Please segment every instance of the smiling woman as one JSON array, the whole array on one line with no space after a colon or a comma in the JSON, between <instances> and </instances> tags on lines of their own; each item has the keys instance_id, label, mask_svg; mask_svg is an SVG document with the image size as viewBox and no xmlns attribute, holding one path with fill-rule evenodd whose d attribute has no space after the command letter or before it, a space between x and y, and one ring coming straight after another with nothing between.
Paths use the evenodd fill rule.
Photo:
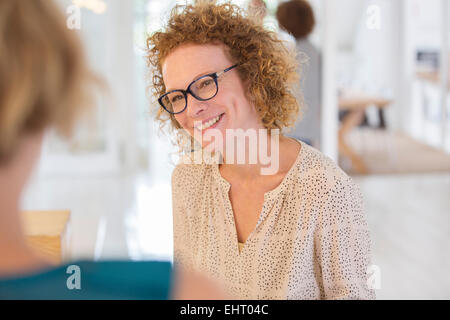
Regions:
<instances>
[{"instance_id":1,"label":"smiling woman","mask_svg":"<svg viewBox=\"0 0 450 320\"><path fill-rule=\"evenodd\" d=\"M297 61L288 50L282 46L274 33L267 32L262 26L255 22L251 24L252 28L252 34L249 38L248 24L250 20L246 18L246 23L242 24L243 12L236 6L229 3L217 6L200 5L196 6L176 6L173 10L167 32L156 32L148 40L148 64L156 69L153 78L153 88L155 95L159 97L168 91L169 86L163 79L163 62L174 49L184 44L214 44L221 45L224 50L220 55L225 55L228 60L240 63L237 76L248 86L248 90L261 116L264 126L268 128L280 128L294 124L299 108L299 104L290 92L290 87L299 79L296 73ZM172 115L159 111L158 120L165 121L170 119L174 127L182 128ZM192 62L186 58L180 62L180 71ZM184 10L185 15L177 15ZM202 19L201 25L197 19ZM210 57L209 53L203 53ZM220 70L209 70L215 72ZM182 16L183 20L179 20Z\"/></svg>"},{"instance_id":2,"label":"smiling woman","mask_svg":"<svg viewBox=\"0 0 450 320\"><path fill-rule=\"evenodd\" d=\"M278 135L276 131L294 124L299 110L299 104L291 93L293 83L297 78L295 56L287 51L274 33L266 31L256 19L251 19L237 6L227 3L219 5L209 1L174 8L165 30L154 33L147 40L149 65L154 69L153 90L160 103L157 118L163 126L169 121L173 129L181 129L206 149L210 146L202 136L228 137L237 133L244 133L244 138L231 147L226 138L226 146L220 150L224 163L179 164L173 172L172 183L174 238L174 258L176 263L201 271L221 281L232 296L245 299L373 299L375 293L368 287L366 270L370 263L370 236L363 210L362 196L356 184L329 158L301 141ZM271 159L278 161L277 170L268 175L261 173L265 164L261 157L256 157L256 162L233 163L235 150L244 153L246 159L255 159L254 152L259 155L271 149Z\"/></svg>"}]
</instances>

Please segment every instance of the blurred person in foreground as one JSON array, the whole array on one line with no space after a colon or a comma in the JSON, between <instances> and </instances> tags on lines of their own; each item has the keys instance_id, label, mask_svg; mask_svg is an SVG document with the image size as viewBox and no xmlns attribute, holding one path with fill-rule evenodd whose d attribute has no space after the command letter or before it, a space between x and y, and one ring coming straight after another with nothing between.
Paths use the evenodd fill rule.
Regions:
<instances>
[{"instance_id":1,"label":"blurred person in foreground","mask_svg":"<svg viewBox=\"0 0 450 320\"><path fill-rule=\"evenodd\" d=\"M240 299L374 299L374 291L368 286L366 271L371 259L370 236L363 209L362 195L357 184L328 157L300 140L289 138L277 132L294 124L301 106L291 91L291 86L298 81L296 60L274 33L264 29L260 22L249 18L244 10L234 4L197 1L195 5L175 6L165 28L149 36L147 42L149 63L153 73L153 91L160 104L157 113L157 119L161 125L168 124L177 134L180 147L194 162L183 161L177 165L172 174L172 189L174 236L174 259L176 264L189 266L211 276L223 284L227 292ZM213 154L212 163L206 157L199 159L196 154ZM266 171L268 164L262 155L270 154L269 164L273 170ZM237 152L242 156L241 160L235 161ZM187 148L183 146L185 136Z\"/></svg>"},{"instance_id":2,"label":"blurred person in foreground","mask_svg":"<svg viewBox=\"0 0 450 320\"><path fill-rule=\"evenodd\" d=\"M168 299L211 299L223 297L218 289L210 282L192 271L173 270L170 262L150 262L105 261L101 262L75 261L69 264L79 266L81 290L69 290L67 282L70 274L66 273L68 265L55 266L33 252L28 246L21 226L19 202L25 186L39 157L44 134L47 129L56 128L62 135L69 136L80 115L92 105L92 89L100 86L100 81L88 70L79 40L73 31L67 30L64 16L51 0L0 0L0 299Z\"/></svg>"},{"instance_id":3,"label":"blurred person in foreground","mask_svg":"<svg viewBox=\"0 0 450 320\"><path fill-rule=\"evenodd\" d=\"M301 86L301 91L305 104L305 109L302 115L296 123L294 129L286 135L302 140L320 150L321 119L321 56L319 51L311 42L308 38L313 31L315 26L315 18L313 10L309 2L305 0L291 0L289 1L280 3L277 9L276 16L281 29L285 31L294 37L296 50L300 53L298 58L302 61L301 75L302 73Z\"/></svg>"}]
</instances>

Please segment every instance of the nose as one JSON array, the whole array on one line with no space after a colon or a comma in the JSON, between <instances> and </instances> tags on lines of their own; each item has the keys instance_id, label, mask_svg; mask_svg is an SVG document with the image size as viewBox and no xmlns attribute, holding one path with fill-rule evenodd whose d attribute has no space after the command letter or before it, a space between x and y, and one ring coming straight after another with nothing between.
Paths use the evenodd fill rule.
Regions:
<instances>
[{"instance_id":1,"label":"nose","mask_svg":"<svg viewBox=\"0 0 450 320\"><path fill-rule=\"evenodd\" d=\"M192 95L188 94L187 97L187 110L186 110L189 117L195 119L201 116L201 115L207 108L207 107L206 103L198 100L193 97Z\"/></svg>"}]
</instances>

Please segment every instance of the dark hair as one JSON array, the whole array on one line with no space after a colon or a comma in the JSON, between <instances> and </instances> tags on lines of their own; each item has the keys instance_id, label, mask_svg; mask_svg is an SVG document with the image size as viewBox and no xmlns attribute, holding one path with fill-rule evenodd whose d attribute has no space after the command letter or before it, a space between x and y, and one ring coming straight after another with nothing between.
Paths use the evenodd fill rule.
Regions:
<instances>
[{"instance_id":1,"label":"dark hair","mask_svg":"<svg viewBox=\"0 0 450 320\"><path fill-rule=\"evenodd\" d=\"M297 39L305 38L313 31L315 24L315 19L313 10L311 6L308 1L304 0L292 0L280 4L277 9L276 15L281 28L285 30L291 34Z\"/></svg>"}]
</instances>

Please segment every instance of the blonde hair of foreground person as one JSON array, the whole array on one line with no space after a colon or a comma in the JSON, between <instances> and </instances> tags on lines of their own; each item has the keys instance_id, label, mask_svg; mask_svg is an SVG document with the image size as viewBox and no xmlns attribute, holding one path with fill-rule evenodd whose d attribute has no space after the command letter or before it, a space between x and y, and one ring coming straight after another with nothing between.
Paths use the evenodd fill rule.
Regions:
<instances>
[{"instance_id":1,"label":"blonde hair of foreground person","mask_svg":"<svg viewBox=\"0 0 450 320\"><path fill-rule=\"evenodd\" d=\"M80 41L74 32L66 28L65 18L53 1L47 0L0 0L0 257L0 278L19 275L50 268L50 263L35 255L27 246L22 232L18 213L20 197L40 152L44 131L49 128L56 128L59 133L68 137L82 113L89 110L93 104L93 89L101 87L101 81L88 69ZM177 299L211 299L224 297L218 288L201 276L181 269L176 276L177 280L171 296Z\"/></svg>"}]
</instances>

